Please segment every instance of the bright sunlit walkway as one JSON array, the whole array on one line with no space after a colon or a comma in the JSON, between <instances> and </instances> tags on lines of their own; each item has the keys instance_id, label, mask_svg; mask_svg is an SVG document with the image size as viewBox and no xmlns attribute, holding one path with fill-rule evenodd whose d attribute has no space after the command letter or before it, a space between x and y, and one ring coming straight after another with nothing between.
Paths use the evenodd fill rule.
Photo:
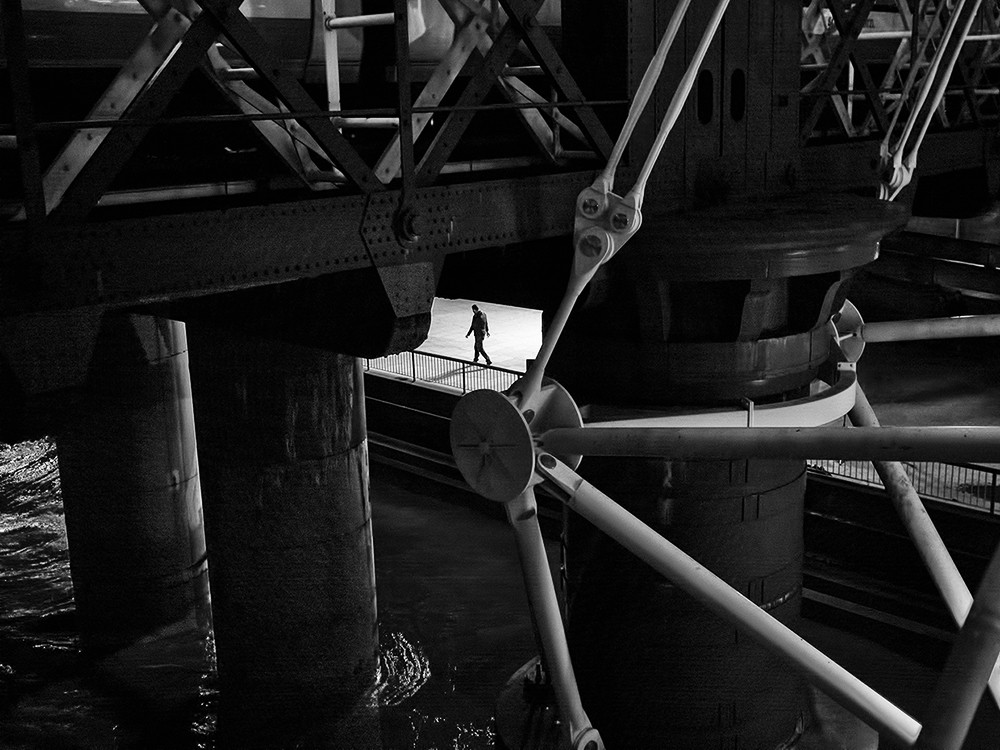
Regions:
<instances>
[{"instance_id":1,"label":"bright sunlit walkway","mask_svg":"<svg viewBox=\"0 0 1000 750\"><path fill-rule=\"evenodd\" d=\"M494 366L523 372L526 366L526 360L534 358L541 343L541 311L467 299L454 299L434 298L432 310L432 321L427 339L416 351L445 356L472 362L475 337L464 338L470 327L472 316L471 305L476 304L487 315L490 335L484 342L484 347Z\"/></svg>"}]
</instances>

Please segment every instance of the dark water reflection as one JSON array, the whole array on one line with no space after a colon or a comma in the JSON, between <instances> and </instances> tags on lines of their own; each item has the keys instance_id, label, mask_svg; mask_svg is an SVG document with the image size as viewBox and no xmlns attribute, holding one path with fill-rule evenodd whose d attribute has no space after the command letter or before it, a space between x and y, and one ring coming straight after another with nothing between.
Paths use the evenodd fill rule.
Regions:
<instances>
[{"instance_id":1,"label":"dark water reflection","mask_svg":"<svg viewBox=\"0 0 1000 750\"><path fill-rule=\"evenodd\" d=\"M0 750L86 750L223 749L217 729L218 692L212 639L184 622L92 666L78 657L70 574L54 446L43 440L0 449ZM466 506L464 496L438 497L450 491L433 489L407 476L375 465L371 469L381 656L378 683L373 698L383 750L477 750L495 747L493 706L504 681L535 652L514 546L505 524ZM299 726L287 726L288 747L298 747Z\"/></svg>"}]
</instances>

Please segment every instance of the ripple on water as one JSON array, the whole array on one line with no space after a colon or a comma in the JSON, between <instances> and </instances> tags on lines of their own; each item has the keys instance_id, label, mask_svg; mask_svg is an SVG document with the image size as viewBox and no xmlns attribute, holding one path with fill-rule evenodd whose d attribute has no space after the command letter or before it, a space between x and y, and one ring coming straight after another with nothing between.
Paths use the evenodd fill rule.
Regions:
<instances>
[{"instance_id":1,"label":"ripple on water","mask_svg":"<svg viewBox=\"0 0 1000 750\"><path fill-rule=\"evenodd\" d=\"M430 677L431 673L429 661L419 646L410 642L402 633L392 631L380 638L379 672L377 678L376 694L379 704L383 706L396 706L416 694Z\"/></svg>"}]
</instances>

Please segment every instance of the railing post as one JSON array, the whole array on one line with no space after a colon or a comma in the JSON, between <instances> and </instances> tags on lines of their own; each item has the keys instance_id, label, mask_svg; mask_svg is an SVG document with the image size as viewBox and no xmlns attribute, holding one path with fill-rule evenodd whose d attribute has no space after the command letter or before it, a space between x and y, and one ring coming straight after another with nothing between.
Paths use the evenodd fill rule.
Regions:
<instances>
[{"instance_id":1,"label":"railing post","mask_svg":"<svg viewBox=\"0 0 1000 750\"><path fill-rule=\"evenodd\" d=\"M415 361L415 352L411 350L409 353L410 354L411 368L411 374L414 384L417 380Z\"/></svg>"},{"instance_id":2,"label":"railing post","mask_svg":"<svg viewBox=\"0 0 1000 750\"><path fill-rule=\"evenodd\" d=\"M462 390L463 394L468 393L466 382L466 370L467 368L466 363L462 362L461 364L462 386Z\"/></svg>"},{"instance_id":3,"label":"railing post","mask_svg":"<svg viewBox=\"0 0 1000 750\"><path fill-rule=\"evenodd\" d=\"M994 469L992 476L990 506L990 511L991 515L995 515L996 511L997 478L997 473Z\"/></svg>"}]
</instances>

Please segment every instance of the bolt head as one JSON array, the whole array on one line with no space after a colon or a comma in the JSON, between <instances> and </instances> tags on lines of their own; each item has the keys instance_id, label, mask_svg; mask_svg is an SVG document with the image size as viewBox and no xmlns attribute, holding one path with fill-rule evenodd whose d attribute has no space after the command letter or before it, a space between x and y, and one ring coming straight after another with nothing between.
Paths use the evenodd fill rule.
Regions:
<instances>
[{"instance_id":1,"label":"bolt head","mask_svg":"<svg viewBox=\"0 0 1000 750\"><path fill-rule=\"evenodd\" d=\"M624 213L618 212L613 215L611 221L612 227L617 231L621 231L627 228L630 223L629 217Z\"/></svg>"},{"instance_id":2,"label":"bolt head","mask_svg":"<svg viewBox=\"0 0 1000 750\"><path fill-rule=\"evenodd\" d=\"M591 234L583 237L580 242L580 251L587 257L595 257L601 253L602 249L602 241L596 236Z\"/></svg>"},{"instance_id":3,"label":"bolt head","mask_svg":"<svg viewBox=\"0 0 1000 750\"><path fill-rule=\"evenodd\" d=\"M588 216L593 216L597 214L600 207L598 201L592 198L587 198L582 201L581 205L581 209L584 214Z\"/></svg>"}]
</instances>

